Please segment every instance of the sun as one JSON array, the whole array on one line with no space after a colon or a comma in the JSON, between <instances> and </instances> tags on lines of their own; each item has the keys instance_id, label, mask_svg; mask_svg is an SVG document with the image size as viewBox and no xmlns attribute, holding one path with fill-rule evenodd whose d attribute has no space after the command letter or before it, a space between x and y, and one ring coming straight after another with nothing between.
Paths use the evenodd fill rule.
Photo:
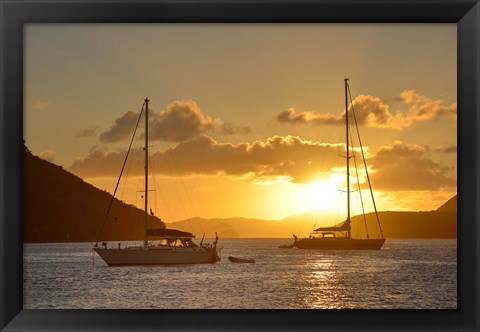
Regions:
<instances>
[{"instance_id":1,"label":"sun","mask_svg":"<svg viewBox=\"0 0 480 332\"><path fill-rule=\"evenodd\" d=\"M331 174L328 179L315 181L301 186L296 190L294 195L296 204L301 210L308 211L313 210L334 212L338 210L338 199L339 193L338 188L339 180L337 175Z\"/></svg>"}]
</instances>

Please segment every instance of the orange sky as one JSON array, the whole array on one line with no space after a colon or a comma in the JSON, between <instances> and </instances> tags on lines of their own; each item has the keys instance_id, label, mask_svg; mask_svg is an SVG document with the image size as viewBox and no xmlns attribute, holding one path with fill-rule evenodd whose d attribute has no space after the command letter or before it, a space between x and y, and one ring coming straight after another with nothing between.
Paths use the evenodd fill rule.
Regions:
<instances>
[{"instance_id":1,"label":"orange sky","mask_svg":"<svg viewBox=\"0 0 480 332\"><path fill-rule=\"evenodd\" d=\"M434 210L456 193L456 28L455 24L389 25L288 24L224 25L219 24L93 25L30 24L26 29L24 134L27 146L34 153L65 168L101 189L113 191L144 97L151 99L150 127L152 175L150 183L153 210L167 222L193 217L247 217L278 219L307 210L316 209L345 213L345 160L337 157L345 153L343 78L350 77L352 96L379 210ZM122 182L118 196L129 203L140 205L142 188L141 139L134 141L133 159L127 165L128 180ZM352 214L361 213L357 193L352 193ZM362 190L366 190L364 170L359 168ZM372 207L369 199L365 199L368 212Z\"/></svg>"}]
</instances>

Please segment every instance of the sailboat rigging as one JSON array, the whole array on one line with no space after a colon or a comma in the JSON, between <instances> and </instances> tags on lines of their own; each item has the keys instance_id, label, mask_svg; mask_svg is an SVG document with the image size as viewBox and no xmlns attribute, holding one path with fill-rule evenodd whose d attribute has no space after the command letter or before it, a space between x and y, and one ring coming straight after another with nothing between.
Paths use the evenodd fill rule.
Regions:
<instances>
[{"instance_id":1,"label":"sailboat rigging","mask_svg":"<svg viewBox=\"0 0 480 332\"><path fill-rule=\"evenodd\" d=\"M140 246L135 246L123 248L119 247L108 247L107 243L103 242L101 247L96 243L93 250L109 265L143 265L166 264L185 264L214 263L220 260L217 250L218 236L216 235L215 241L211 244L202 244L198 245L193 242L194 235L191 233L173 229L157 228L148 228L149 211L148 206L148 195L149 191L148 186L148 141L149 137L148 132L148 108L150 100L145 98L143 106L130 145L111 201L107 210L107 217L111 207L122 174L143 112L145 109L145 143L144 150L145 154L144 167L144 212L143 235L143 244ZM149 237L154 237L158 242L149 242ZM103 223L100 233L103 229Z\"/></svg>"},{"instance_id":2,"label":"sailboat rigging","mask_svg":"<svg viewBox=\"0 0 480 332\"><path fill-rule=\"evenodd\" d=\"M344 81L345 89L345 109L346 135L345 139L346 143L346 178L347 186L346 190L347 196L347 217L343 224L329 227L321 227L313 230L309 238L300 239L294 234L294 242L292 246L301 249L330 249L353 250L362 249L379 250L384 244L386 239L383 234L375 202L364 154L352 101L350 92L349 79L345 77ZM376 239L371 239L368 234L367 222L365 218L365 224L367 235L367 239L353 238L351 232L351 228L350 169L350 141L351 137L349 131L349 100L351 105L351 110L358 136L359 143L372 200L374 209L380 232L381 237ZM356 164L355 169L358 175Z\"/></svg>"}]
</instances>

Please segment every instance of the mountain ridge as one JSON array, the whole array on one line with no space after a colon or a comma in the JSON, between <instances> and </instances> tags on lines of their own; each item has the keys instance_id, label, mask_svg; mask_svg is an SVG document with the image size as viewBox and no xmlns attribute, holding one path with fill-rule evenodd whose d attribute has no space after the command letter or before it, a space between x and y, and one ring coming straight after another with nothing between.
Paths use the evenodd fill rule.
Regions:
<instances>
[{"instance_id":1,"label":"mountain ridge","mask_svg":"<svg viewBox=\"0 0 480 332\"><path fill-rule=\"evenodd\" d=\"M341 223L344 220L339 220L335 213L320 213L316 211L308 211L278 220L268 220L252 218L194 218L168 223L167 227L175 228L200 234L204 233L209 237L213 237L216 231L221 238L223 233L233 234L237 236L222 236L225 237L261 238L270 237L290 237L292 233L303 236L307 236L315 228L323 226L329 226ZM457 238L457 221L456 204L457 194L436 210L428 211L379 211L378 213L384 236L392 238ZM366 237L364 214L351 217L352 236ZM380 234L375 212L365 214L368 229L370 238L380 237Z\"/></svg>"},{"instance_id":2,"label":"mountain ridge","mask_svg":"<svg viewBox=\"0 0 480 332\"><path fill-rule=\"evenodd\" d=\"M438 208L437 209L436 211L447 212L457 212L457 194L450 199Z\"/></svg>"}]
</instances>

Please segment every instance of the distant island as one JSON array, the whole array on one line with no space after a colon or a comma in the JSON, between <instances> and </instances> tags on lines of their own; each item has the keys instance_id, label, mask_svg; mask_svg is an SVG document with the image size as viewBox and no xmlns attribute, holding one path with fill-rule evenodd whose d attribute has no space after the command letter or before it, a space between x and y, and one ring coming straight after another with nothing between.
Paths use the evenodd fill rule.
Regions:
<instances>
[{"instance_id":1,"label":"distant island","mask_svg":"<svg viewBox=\"0 0 480 332\"><path fill-rule=\"evenodd\" d=\"M317 227L322 226L319 221L324 221L327 225L335 217L331 214L326 214L312 211L296 215L277 221L241 218L209 219L195 218L171 223L167 223L167 227L188 231L194 230L198 232L203 230L207 234L213 234L216 230L221 238L263 238L267 237L278 238L291 237L293 233L307 237L316 222ZM405 211L389 211L379 212L379 218L386 238L457 238L457 197L456 195L449 200L436 210L415 212ZM352 217L352 236L357 237L366 237L363 214ZM378 226L374 213L367 213L366 218L369 235L373 238L379 236Z\"/></svg>"},{"instance_id":2,"label":"distant island","mask_svg":"<svg viewBox=\"0 0 480 332\"><path fill-rule=\"evenodd\" d=\"M107 192L93 186L58 166L33 155L28 149L24 147L24 243L73 242L95 242L104 222L106 211L112 196ZM318 212L307 212L280 220L267 220L243 218L231 218L213 219L193 218L166 224L153 215L149 217L149 227L156 228L168 227L195 233L199 238L205 233L207 237L212 237L216 231L220 238L288 238L293 233L307 235L319 218ZM435 211L408 212L390 211L378 212L386 238L457 238L457 196L455 195ZM102 240L111 241L142 240L143 236L143 210L114 198L111 212L102 231ZM364 236L364 217L360 215L352 218L352 231L354 236ZM367 213L366 218L371 237L377 236L378 230L374 213ZM335 217L331 214L322 214L321 218L329 222Z\"/></svg>"}]
</instances>

